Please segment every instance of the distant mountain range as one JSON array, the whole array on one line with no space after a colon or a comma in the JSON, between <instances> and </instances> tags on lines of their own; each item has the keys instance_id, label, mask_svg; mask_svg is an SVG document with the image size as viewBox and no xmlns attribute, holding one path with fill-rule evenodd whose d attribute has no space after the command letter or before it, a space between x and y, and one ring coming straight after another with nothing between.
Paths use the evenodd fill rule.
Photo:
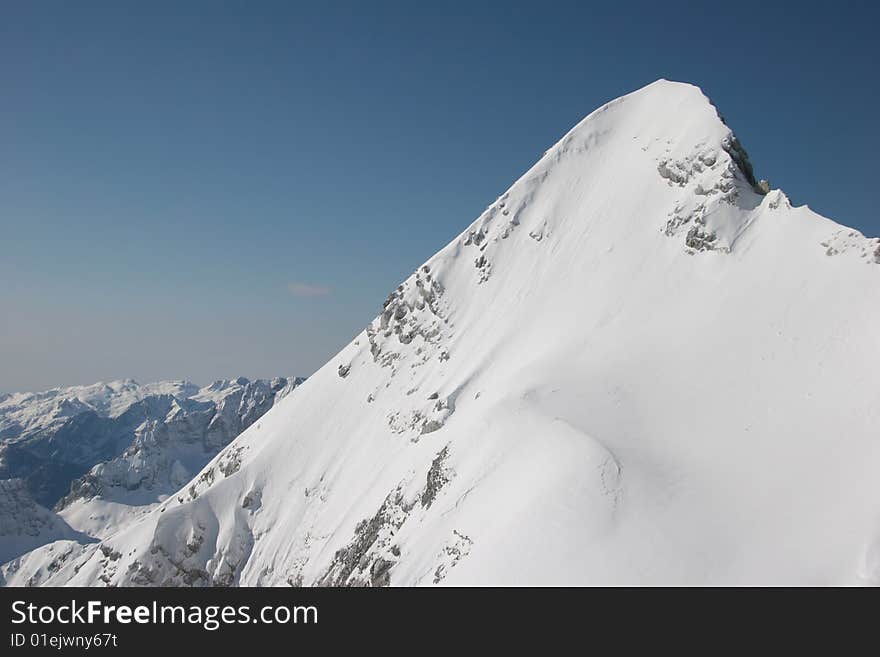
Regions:
<instances>
[{"instance_id":1,"label":"distant mountain range","mask_svg":"<svg viewBox=\"0 0 880 657\"><path fill-rule=\"evenodd\" d=\"M271 381L240 379L217 381L203 388L185 381L167 381L143 385L131 380L55 389L38 393L19 393L0 396L0 563L56 538L96 539L114 533L127 521L144 513L181 487L226 445L302 382L302 378L278 378Z\"/></svg>"}]
</instances>

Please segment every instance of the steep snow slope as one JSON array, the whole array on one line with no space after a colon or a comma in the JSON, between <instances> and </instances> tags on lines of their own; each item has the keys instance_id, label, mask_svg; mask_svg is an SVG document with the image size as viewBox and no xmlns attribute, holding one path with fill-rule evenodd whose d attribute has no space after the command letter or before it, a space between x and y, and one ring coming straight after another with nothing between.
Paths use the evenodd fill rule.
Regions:
<instances>
[{"instance_id":1,"label":"steep snow slope","mask_svg":"<svg viewBox=\"0 0 880 657\"><path fill-rule=\"evenodd\" d=\"M305 384L222 451L195 479L151 513L96 546L60 542L27 555L3 573L11 583L155 585L530 584L847 584L880 582L880 374L880 244L790 202L780 190L760 193L744 152L699 88L660 80L595 111L572 130L467 229L392 292L376 320Z\"/></svg>"}]
</instances>

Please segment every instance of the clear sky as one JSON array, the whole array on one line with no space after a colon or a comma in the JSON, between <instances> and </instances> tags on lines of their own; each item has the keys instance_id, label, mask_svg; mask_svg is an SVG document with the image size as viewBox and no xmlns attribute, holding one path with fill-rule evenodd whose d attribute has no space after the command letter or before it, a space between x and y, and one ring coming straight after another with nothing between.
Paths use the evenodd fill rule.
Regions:
<instances>
[{"instance_id":1,"label":"clear sky","mask_svg":"<svg viewBox=\"0 0 880 657\"><path fill-rule=\"evenodd\" d=\"M783 188L793 200L871 235L880 234L876 192L879 39L876 3L616 2L418 2L4 2L0 23L0 391L29 390L118 378L186 378L202 383L218 377L310 374L375 317L389 290L458 233L579 119L604 102L662 77L696 83L712 98L750 153L758 175Z\"/></svg>"}]
</instances>

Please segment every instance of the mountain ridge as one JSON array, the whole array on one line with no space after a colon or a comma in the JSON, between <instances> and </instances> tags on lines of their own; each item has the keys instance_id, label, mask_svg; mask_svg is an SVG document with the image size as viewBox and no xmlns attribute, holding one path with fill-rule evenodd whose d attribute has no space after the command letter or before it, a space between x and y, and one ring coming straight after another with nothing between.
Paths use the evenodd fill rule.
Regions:
<instances>
[{"instance_id":1,"label":"mountain ridge","mask_svg":"<svg viewBox=\"0 0 880 657\"><path fill-rule=\"evenodd\" d=\"M33 551L3 571L8 583L219 586L247 585L630 584L787 584L880 583L880 496L872 474L880 464L875 387L880 319L880 243L799 206L795 208L781 191L758 187L744 151L705 95L693 85L661 81L598 108L568 132L457 237L430 258L390 294L375 320L288 398L228 445L177 493L97 546L61 542Z\"/></svg>"}]
</instances>

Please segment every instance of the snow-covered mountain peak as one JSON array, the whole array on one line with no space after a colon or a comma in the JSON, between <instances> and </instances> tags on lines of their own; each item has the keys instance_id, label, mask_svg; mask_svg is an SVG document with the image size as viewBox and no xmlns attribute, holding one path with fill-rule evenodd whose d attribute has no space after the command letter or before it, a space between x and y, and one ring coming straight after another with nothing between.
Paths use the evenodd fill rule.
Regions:
<instances>
[{"instance_id":1,"label":"snow-covered mountain peak","mask_svg":"<svg viewBox=\"0 0 880 657\"><path fill-rule=\"evenodd\" d=\"M730 132L714 105L699 87L691 84L660 79L640 89L613 100L592 111L566 133L548 152L571 143L580 137L584 138L613 129L631 135L662 139L666 145L677 143L685 146L705 141L721 142Z\"/></svg>"},{"instance_id":2,"label":"snow-covered mountain peak","mask_svg":"<svg viewBox=\"0 0 880 657\"><path fill-rule=\"evenodd\" d=\"M504 215L521 210L522 202L547 191L558 196L560 187L583 198L588 194L599 200L602 189L628 188L646 191L662 183L671 188L675 196L664 202L668 217L663 227L670 237L682 230L688 247L697 250L728 250L745 227L746 216L728 211L730 206L748 211L753 210L766 190L759 187L746 152L711 102L698 87L690 84L659 80L644 88L610 102L588 115L556 143L499 201ZM651 220L651 214L637 211L626 214L628 221L644 223ZM477 222L477 230L493 216L492 206ZM519 206L511 209L511 201Z\"/></svg>"},{"instance_id":3,"label":"snow-covered mountain peak","mask_svg":"<svg viewBox=\"0 0 880 657\"><path fill-rule=\"evenodd\" d=\"M876 363L880 361L880 243L788 201L780 191L757 185L744 150L699 88L660 80L598 109L580 122L460 234L392 291L369 326L296 391L246 430L157 508L96 546L79 546L42 581L49 583L171 585L287 584L300 585L644 583L811 583L880 581L878 517ZM13 583L43 571L49 555L36 551L5 575ZM123 483L133 468L97 473Z\"/></svg>"}]
</instances>

